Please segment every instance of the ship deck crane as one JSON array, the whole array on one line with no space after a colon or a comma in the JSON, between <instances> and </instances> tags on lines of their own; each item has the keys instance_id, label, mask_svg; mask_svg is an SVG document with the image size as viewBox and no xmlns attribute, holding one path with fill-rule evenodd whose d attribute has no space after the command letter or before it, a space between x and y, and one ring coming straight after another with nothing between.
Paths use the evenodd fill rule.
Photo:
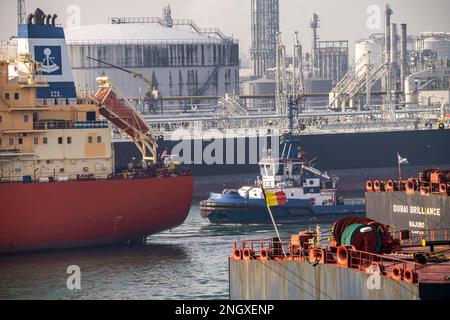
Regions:
<instances>
[{"instance_id":1,"label":"ship deck crane","mask_svg":"<svg viewBox=\"0 0 450 320\"><path fill-rule=\"evenodd\" d=\"M120 92L114 85L112 81L107 77L98 77L96 80L98 85L98 89L95 98L100 107L100 114L115 125L123 132L127 134L135 144L141 153L144 164L156 164L158 160L157 157L157 138L149 126L139 113L133 106Z\"/></svg>"},{"instance_id":2,"label":"ship deck crane","mask_svg":"<svg viewBox=\"0 0 450 320\"><path fill-rule=\"evenodd\" d=\"M88 56L86 57L89 59L122 71L132 75L133 77L138 79L146 83L147 89L145 96L144 101L149 104L149 112L156 112L155 103L159 98L159 93L152 80L147 78L142 74L110 63Z\"/></svg>"}]
</instances>

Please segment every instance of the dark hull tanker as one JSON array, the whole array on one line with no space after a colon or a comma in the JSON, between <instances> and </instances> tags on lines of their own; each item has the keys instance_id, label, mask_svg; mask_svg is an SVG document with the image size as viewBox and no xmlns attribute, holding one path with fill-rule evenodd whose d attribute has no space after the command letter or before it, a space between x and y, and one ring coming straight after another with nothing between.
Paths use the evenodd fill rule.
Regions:
<instances>
[{"instance_id":1,"label":"dark hull tanker","mask_svg":"<svg viewBox=\"0 0 450 320\"><path fill-rule=\"evenodd\" d=\"M426 130L381 132L308 134L294 136L300 140L300 145L306 152L306 157L310 159L317 158L318 166L321 170L336 170L391 167L396 160L396 151L401 151L402 155L406 156L411 164L424 167L449 164L448 151L448 144L450 140L450 129L428 129ZM194 152L196 145L201 146L201 151L205 151L206 146L211 145L211 141L190 139L191 151L188 162L193 163L193 176L200 176L238 174L250 173L257 174L259 170L257 161L251 161L248 154L250 149L250 138L228 138L222 145L234 145L232 158L228 154L229 150L224 147L218 162L211 164L204 161L203 157L199 156L198 152ZM125 168L132 157L138 158L139 154L131 141L122 140L114 142L116 166L118 170ZM161 154L165 148L170 152L181 141L174 141L162 138L158 143ZM245 145L246 154L244 163L238 159L237 145ZM262 145L258 149L263 150Z\"/></svg>"}]
</instances>

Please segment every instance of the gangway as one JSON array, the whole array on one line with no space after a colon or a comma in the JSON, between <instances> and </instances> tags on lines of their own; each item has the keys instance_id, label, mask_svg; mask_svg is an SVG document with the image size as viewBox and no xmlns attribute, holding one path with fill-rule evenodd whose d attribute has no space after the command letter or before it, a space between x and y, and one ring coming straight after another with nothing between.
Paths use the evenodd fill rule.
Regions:
<instances>
[{"instance_id":1,"label":"gangway","mask_svg":"<svg viewBox=\"0 0 450 320\"><path fill-rule=\"evenodd\" d=\"M141 153L144 163L157 163L157 139L150 127L129 101L123 97L123 96L108 77L99 77L96 79L98 86L98 91L94 96L100 107L99 111L101 115L112 123L123 132L125 132L133 141Z\"/></svg>"}]
</instances>

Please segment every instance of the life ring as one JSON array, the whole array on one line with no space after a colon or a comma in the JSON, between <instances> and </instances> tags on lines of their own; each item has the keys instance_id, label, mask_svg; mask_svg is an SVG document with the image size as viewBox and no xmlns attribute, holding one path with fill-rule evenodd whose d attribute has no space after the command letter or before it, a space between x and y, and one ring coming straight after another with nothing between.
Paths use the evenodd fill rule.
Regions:
<instances>
[{"instance_id":1,"label":"life ring","mask_svg":"<svg viewBox=\"0 0 450 320\"><path fill-rule=\"evenodd\" d=\"M336 255L337 262L337 266L338 265L342 267L347 268L350 266L350 259L348 250L346 246L341 245L341 246L338 247Z\"/></svg>"},{"instance_id":2,"label":"life ring","mask_svg":"<svg viewBox=\"0 0 450 320\"><path fill-rule=\"evenodd\" d=\"M409 283L417 283L418 277L417 272L411 269L405 269L403 273L403 277L404 281L408 282Z\"/></svg>"},{"instance_id":3,"label":"life ring","mask_svg":"<svg viewBox=\"0 0 450 320\"><path fill-rule=\"evenodd\" d=\"M243 255L242 249L238 248L234 248L233 251L233 259L237 260L241 260L242 259L242 255Z\"/></svg>"},{"instance_id":4,"label":"life ring","mask_svg":"<svg viewBox=\"0 0 450 320\"><path fill-rule=\"evenodd\" d=\"M447 193L447 185L445 183L441 183L439 187L440 193L444 195L448 194Z\"/></svg>"},{"instance_id":5,"label":"life ring","mask_svg":"<svg viewBox=\"0 0 450 320\"><path fill-rule=\"evenodd\" d=\"M394 181L392 180L387 180L385 184L386 193L387 192L393 192L394 190Z\"/></svg>"},{"instance_id":6,"label":"life ring","mask_svg":"<svg viewBox=\"0 0 450 320\"><path fill-rule=\"evenodd\" d=\"M382 189L382 185L380 181L379 180L375 180L373 184L374 184L374 191L376 192L380 192Z\"/></svg>"},{"instance_id":7,"label":"life ring","mask_svg":"<svg viewBox=\"0 0 450 320\"><path fill-rule=\"evenodd\" d=\"M405 185L406 191L410 193L415 192L413 191L417 191L416 190L417 183L415 179L409 178L411 179L408 179Z\"/></svg>"},{"instance_id":8,"label":"life ring","mask_svg":"<svg viewBox=\"0 0 450 320\"><path fill-rule=\"evenodd\" d=\"M373 192L374 190L374 186L373 181L370 180L366 182L366 191L369 192Z\"/></svg>"},{"instance_id":9,"label":"life ring","mask_svg":"<svg viewBox=\"0 0 450 320\"><path fill-rule=\"evenodd\" d=\"M265 248L262 248L260 251L260 256L261 260L269 260L270 258L270 253L269 249Z\"/></svg>"},{"instance_id":10,"label":"life ring","mask_svg":"<svg viewBox=\"0 0 450 320\"><path fill-rule=\"evenodd\" d=\"M249 248L244 248L243 251L243 259L246 260L251 260L253 255L253 251Z\"/></svg>"},{"instance_id":11,"label":"life ring","mask_svg":"<svg viewBox=\"0 0 450 320\"><path fill-rule=\"evenodd\" d=\"M397 280L402 280L403 275L403 271L399 266L398 268L397 266L393 268L392 271L391 275L392 279Z\"/></svg>"}]
</instances>

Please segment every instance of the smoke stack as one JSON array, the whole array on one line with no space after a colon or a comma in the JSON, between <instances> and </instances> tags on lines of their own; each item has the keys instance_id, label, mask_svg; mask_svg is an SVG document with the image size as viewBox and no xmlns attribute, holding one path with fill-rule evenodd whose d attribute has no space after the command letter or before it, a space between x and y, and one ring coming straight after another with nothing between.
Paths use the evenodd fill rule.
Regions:
<instances>
[{"instance_id":1,"label":"smoke stack","mask_svg":"<svg viewBox=\"0 0 450 320\"><path fill-rule=\"evenodd\" d=\"M400 71L401 91L404 92L405 90L405 80L407 73L407 63L408 65L407 58L407 24L401 24L401 36L400 43L401 45L400 50L401 61L400 59L401 66Z\"/></svg>"},{"instance_id":2,"label":"smoke stack","mask_svg":"<svg viewBox=\"0 0 450 320\"><path fill-rule=\"evenodd\" d=\"M312 51L311 55L313 67L317 67L317 51L318 33L318 29L320 26L319 24L320 20L318 15L314 13L311 20L310 27L311 28L313 33L312 36Z\"/></svg>"},{"instance_id":3,"label":"smoke stack","mask_svg":"<svg viewBox=\"0 0 450 320\"><path fill-rule=\"evenodd\" d=\"M385 16L385 58L387 63L390 63L391 41L391 15L394 13L388 4L386 5Z\"/></svg>"},{"instance_id":4,"label":"smoke stack","mask_svg":"<svg viewBox=\"0 0 450 320\"><path fill-rule=\"evenodd\" d=\"M395 69L398 64L398 40L397 25L396 23L392 23L391 26L391 47L390 58L394 68Z\"/></svg>"}]
</instances>

